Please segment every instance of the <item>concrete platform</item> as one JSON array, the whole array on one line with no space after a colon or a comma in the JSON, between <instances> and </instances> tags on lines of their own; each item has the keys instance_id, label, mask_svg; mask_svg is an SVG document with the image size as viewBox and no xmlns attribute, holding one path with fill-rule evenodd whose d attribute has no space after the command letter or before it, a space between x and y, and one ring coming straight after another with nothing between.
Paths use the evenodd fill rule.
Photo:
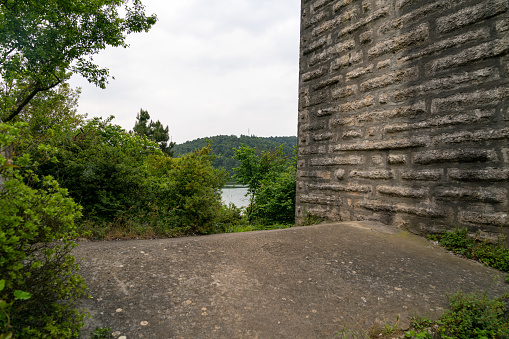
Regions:
<instances>
[{"instance_id":1,"label":"concrete platform","mask_svg":"<svg viewBox=\"0 0 509 339\"><path fill-rule=\"evenodd\" d=\"M484 291L497 296L509 291L509 285L504 282L505 274L472 261L458 257L434 245L425 239L403 231L367 222L345 222L339 223L278 230L171 239L101 242L83 242L73 253L78 259L83 257L81 273L86 280L93 298L81 302L79 306L92 314L83 330L84 338L96 327L110 327L119 338L328 338L346 327L350 330L367 330L376 324L393 325L399 316L401 328L407 328L411 316L416 314L436 317L447 305L446 293Z\"/></svg>"}]
</instances>

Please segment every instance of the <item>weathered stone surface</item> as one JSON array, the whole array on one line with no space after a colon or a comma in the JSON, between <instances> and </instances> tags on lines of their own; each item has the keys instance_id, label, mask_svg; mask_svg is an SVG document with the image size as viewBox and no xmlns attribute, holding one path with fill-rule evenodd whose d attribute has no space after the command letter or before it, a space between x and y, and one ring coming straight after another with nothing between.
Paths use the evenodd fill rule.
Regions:
<instances>
[{"instance_id":1,"label":"weathered stone surface","mask_svg":"<svg viewBox=\"0 0 509 339\"><path fill-rule=\"evenodd\" d=\"M317 85L313 86L314 91L315 90L319 90L326 87L334 85L338 83L342 80L342 76L334 76L336 77L332 77L319 82Z\"/></svg>"},{"instance_id":2,"label":"weathered stone surface","mask_svg":"<svg viewBox=\"0 0 509 339\"><path fill-rule=\"evenodd\" d=\"M449 227L466 226L472 231L484 229L497 230L505 223L503 213L509 213L509 13L509 2L505 0L479 0L473 1L451 0L302 0L303 10L299 113L299 127L302 167L302 194L331 194L341 200L328 203L326 199L308 200L306 207L323 209L323 215L334 220L374 220L423 232L433 229L428 221ZM331 178L304 175L326 171Z\"/></svg>"},{"instance_id":3,"label":"weathered stone surface","mask_svg":"<svg viewBox=\"0 0 509 339\"><path fill-rule=\"evenodd\" d=\"M310 58L309 65L312 66L316 65L317 63L321 63L327 61L335 55L341 54L347 51L354 49L355 45L355 40L351 39L344 42L339 43L323 52L317 54Z\"/></svg>"},{"instance_id":4,"label":"weathered stone surface","mask_svg":"<svg viewBox=\"0 0 509 339\"><path fill-rule=\"evenodd\" d=\"M356 52L358 51L351 51L353 52L343 55L343 56L332 61L331 66L331 70L337 70L352 66L362 62L363 57L363 53L362 51Z\"/></svg>"},{"instance_id":5,"label":"weathered stone surface","mask_svg":"<svg viewBox=\"0 0 509 339\"><path fill-rule=\"evenodd\" d=\"M487 167L487 168L475 170L454 168L448 170L448 177L453 180L470 181L505 181L509 180L509 168L497 168Z\"/></svg>"},{"instance_id":6,"label":"weathered stone surface","mask_svg":"<svg viewBox=\"0 0 509 339\"><path fill-rule=\"evenodd\" d=\"M448 143L457 143L476 142L501 139L502 140L509 138L509 126L508 128L498 129L485 129L472 132L468 131L464 131L444 134L433 138L433 144Z\"/></svg>"},{"instance_id":7,"label":"weathered stone surface","mask_svg":"<svg viewBox=\"0 0 509 339\"><path fill-rule=\"evenodd\" d=\"M393 172L389 170L354 170L350 172L350 177L354 178L373 179L382 179L386 180L388 179L392 179L394 176Z\"/></svg>"},{"instance_id":8,"label":"weathered stone surface","mask_svg":"<svg viewBox=\"0 0 509 339\"><path fill-rule=\"evenodd\" d=\"M350 184L309 184L308 187L311 190L323 190L339 192L344 192L365 193L369 193L372 191L372 187L368 185L361 185L352 183Z\"/></svg>"},{"instance_id":9,"label":"weathered stone surface","mask_svg":"<svg viewBox=\"0 0 509 339\"><path fill-rule=\"evenodd\" d=\"M361 164L365 162L365 157L356 155L350 155L346 156L339 156L324 158L314 158L310 159L310 164L313 166L322 166L345 165L357 165Z\"/></svg>"},{"instance_id":10,"label":"weathered stone surface","mask_svg":"<svg viewBox=\"0 0 509 339\"><path fill-rule=\"evenodd\" d=\"M478 85L488 80L496 80L500 78L500 75L497 69L493 67L483 68L483 69L470 72L465 72L449 75L448 76L430 80L415 86L411 86L407 88L401 89L394 92L393 96L396 101L402 101L431 93L436 94L440 94L446 90L457 90L474 85Z\"/></svg>"},{"instance_id":11,"label":"weathered stone surface","mask_svg":"<svg viewBox=\"0 0 509 339\"><path fill-rule=\"evenodd\" d=\"M301 170L297 172L297 174L298 176L304 178L311 178L330 179L331 177L331 172L329 171L317 171L319 170L311 171L303 171Z\"/></svg>"},{"instance_id":12,"label":"weathered stone surface","mask_svg":"<svg viewBox=\"0 0 509 339\"><path fill-rule=\"evenodd\" d=\"M390 140L374 141L369 140L352 143L348 143L334 145L330 148L332 152L343 151L359 151L380 150L397 149L401 149L419 147L426 146L429 142L429 137L414 137L416 138L394 139Z\"/></svg>"},{"instance_id":13,"label":"weathered stone surface","mask_svg":"<svg viewBox=\"0 0 509 339\"><path fill-rule=\"evenodd\" d=\"M399 60L401 64L402 63L413 60L414 59L419 58L451 48L460 46L467 43L474 41L486 39L490 37L489 27L482 27L482 28L471 31L438 41L428 46L418 50L417 52L413 52L407 55L402 56Z\"/></svg>"},{"instance_id":14,"label":"weathered stone surface","mask_svg":"<svg viewBox=\"0 0 509 339\"><path fill-rule=\"evenodd\" d=\"M493 110L488 111L477 110L464 114L458 114L442 116L438 116L416 123L400 123L388 125L383 128L385 133L396 133L427 128L449 126L455 125L476 123L489 120L494 114Z\"/></svg>"},{"instance_id":15,"label":"weathered stone surface","mask_svg":"<svg viewBox=\"0 0 509 339\"><path fill-rule=\"evenodd\" d=\"M492 225L504 227L509 227L509 215L503 212L495 213L472 212L470 211L461 211L459 215L460 221L464 223L479 224Z\"/></svg>"},{"instance_id":16,"label":"weathered stone surface","mask_svg":"<svg viewBox=\"0 0 509 339\"><path fill-rule=\"evenodd\" d=\"M432 13L450 8L454 3L459 1L447 0L442 0L438 1L425 2L424 5L411 12L396 18L393 20L389 20L380 25L379 30L380 34L385 34L392 31L404 28L413 23L414 23Z\"/></svg>"},{"instance_id":17,"label":"weathered stone surface","mask_svg":"<svg viewBox=\"0 0 509 339\"><path fill-rule=\"evenodd\" d=\"M322 205L329 205L336 202L337 201L336 197L332 196L328 196L312 194L302 194L300 197L300 202L302 203L306 203Z\"/></svg>"},{"instance_id":18,"label":"weathered stone surface","mask_svg":"<svg viewBox=\"0 0 509 339\"><path fill-rule=\"evenodd\" d=\"M429 27L427 23L426 24L422 24L409 32L391 39L380 42L373 47L368 50L368 56L370 59L375 58L388 53L394 53L399 52L410 47L428 40L429 36Z\"/></svg>"},{"instance_id":19,"label":"weathered stone surface","mask_svg":"<svg viewBox=\"0 0 509 339\"><path fill-rule=\"evenodd\" d=\"M484 1L477 5L465 8L453 14L439 18L436 22L437 26L437 30L441 33L446 33L462 27L496 15L503 12L507 11L508 7L508 2L505 0L487 0L489 1Z\"/></svg>"},{"instance_id":20,"label":"weathered stone surface","mask_svg":"<svg viewBox=\"0 0 509 339\"><path fill-rule=\"evenodd\" d=\"M437 149L439 150L434 150L419 152L415 152L413 155L413 163L423 165L427 165L435 163L454 162L460 162L458 163L467 162L467 163L474 162L488 162L497 160L497 156L495 150L471 149Z\"/></svg>"},{"instance_id":21,"label":"weathered stone surface","mask_svg":"<svg viewBox=\"0 0 509 339\"><path fill-rule=\"evenodd\" d=\"M331 94L333 99L337 99L344 98L352 96L356 94L358 90L358 86L356 85L346 85L348 86L344 86L333 89Z\"/></svg>"},{"instance_id":22,"label":"weathered stone surface","mask_svg":"<svg viewBox=\"0 0 509 339\"><path fill-rule=\"evenodd\" d=\"M429 188L416 188L405 186L391 186L381 185L376 188L378 194L393 196L401 197L414 198L422 198L426 197L429 193Z\"/></svg>"},{"instance_id":23,"label":"weathered stone surface","mask_svg":"<svg viewBox=\"0 0 509 339\"><path fill-rule=\"evenodd\" d=\"M508 40L502 39L479 44L479 45L469 48L454 55L450 55L430 62L426 65L427 74L432 75L438 72L451 69L457 67L470 63L504 54L509 51Z\"/></svg>"},{"instance_id":24,"label":"weathered stone surface","mask_svg":"<svg viewBox=\"0 0 509 339\"><path fill-rule=\"evenodd\" d=\"M408 163L407 156L403 154L389 154L388 159L388 163L391 165L404 165Z\"/></svg>"},{"instance_id":25,"label":"weathered stone surface","mask_svg":"<svg viewBox=\"0 0 509 339\"><path fill-rule=\"evenodd\" d=\"M384 202L376 200L365 200L359 202L359 207L374 211L381 211L397 213L404 213L411 214L423 217L434 218L442 217L444 214L443 210L438 206L434 205L430 205L420 204L415 205L403 203L392 203Z\"/></svg>"},{"instance_id":26,"label":"weathered stone surface","mask_svg":"<svg viewBox=\"0 0 509 339\"><path fill-rule=\"evenodd\" d=\"M486 202L491 203L503 203L507 202L508 198L508 193L507 189L494 187L485 188L473 187L469 188L465 187L439 187L435 193L438 198L454 199L454 200L458 199L465 200Z\"/></svg>"},{"instance_id":27,"label":"weathered stone surface","mask_svg":"<svg viewBox=\"0 0 509 339\"><path fill-rule=\"evenodd\" d=\"M445 171L437 169L435 170L408 170L404 172L401 174L401 178L404 180L419 181L439 181L442 177Z\"/></svg>"},{"instance_id":28,"label":"weathered stone surface","mask_svg":"<svg viewBox=\"0 0 509 339\"><path fill-rule=\"evenodd\" d=\"M395 71L395 72L388 73L378 77L367 80L359 85L362 92L364 92L380 88L386 87L393 84L417 79L418 75L418 67L413 67L408 69Z\"/></svg>"},{"instance_id":29,"label":"weathered stone surface","mask_svg":"<svg viewBox=\"0 0 509 339\"><path fill-rule=\"evenodd\" d=\"M353 24L339 31L338 35L338 38L340 38L347 34L349 34L375 21L388 15L390 11L389 7L385 7L378 10L367 17L362 18Z\"/></svg>"}]
</instances>

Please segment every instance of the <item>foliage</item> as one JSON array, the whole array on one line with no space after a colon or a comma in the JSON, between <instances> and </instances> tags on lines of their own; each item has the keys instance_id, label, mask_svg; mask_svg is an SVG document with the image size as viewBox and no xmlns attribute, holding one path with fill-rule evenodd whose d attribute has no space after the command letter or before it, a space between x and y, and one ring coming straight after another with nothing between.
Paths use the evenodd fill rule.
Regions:
<instances>
[{"instance_id":1,"label":"foliage","mask_svg":"<svg viewBox=\"0 0 509 339\"><path fill-rule=\"evenodd\" d=\"M27 300L31 298L31 293L25 292L19 290L15 290L13 294L14 298L10 303L7 302L0 297L0 339L7 339L12 338L13 334L10 330L11 328L10 314L13 307L14 302L21 300ZM1 279L0 282L0 292L4 291L5 285L5 280Z\"/></svg>"},{"instance_id":2,"label":"foliage","mask_svg":"<svg viewBox=\"0 0 509 339\"><path fill-rule=\"evenodd\" d=\"M100 219L111 219L119 213L143 202L146 194L144 159L148 154L161 154L158 145L144 137L127 133L120 126L111 124L112 116L107 119L95 118L84 122L84 127L72 126L57 133L53 132L53 138L49 141L52 147L51 152L39 152L32 146L21 151L31 152L32 156L41 163L37 170L39 175L50 175L56 178L62 186L68 189L70 195L84 207L85 216L89 217L93 216ZM50 156L54 161L44 161Z\"/></svg>"},{"instance_id":3,"label":"foliage","mask_svg":"<svg viewBox=\"0 0 509 339\"><path fill-rule=\"evenodd\" d=\"M509 323L507 319L504 319L504 312L506 312L506 306L502 298L491 299L487 297L485 292L483 295L477 294L466 294L461 291L449 297L450 309L441 316L438 325L438 330L442 338L488 338L509 337Z\"/></svg>"},{"instance_id":4,"label":"foliage","mask_svg":"<svg viewBox=\"0 0 509 339\"><path fill-rule=\"evenodd\" d=\"M288 168L286 171L278 173L273 176L263 179L254 197L251 216L256 220L260 220L263 224L276 223L295 223L296 180L296 174L293 168Z\"/></svg>"},{"instance_id":5,"label":"foliage","mask_svg":"<svg viewBox=\"0 0 509 339\"><path fill-rule=\"evenodd\" d=\"M28 168L33 164L28 154L16 159L10 159L0 156L0 177L6 179L0 192L0 271L5 284L2 293L3 305L9 305L10 321L15 337L50 337L69 338L77 336L84 316L73 308L75 300L84 295L85 287L82 279L76 272L78 268L70 254L71 249L76 245L73 240L77 235L74 220L81 215L80 208L68 195L66 190L59 187L58 183L49 176L39 177ZM0 124L0 148L17 142L23 123L11 124ZM31 294L30 298L25 298L16 291L25 291ZM41 151L47 148L41 145ZM22 303L16 300L25 299Z\"/></svg>"},{"instance_id":6,"label":"foliage","mask_svg":"<svg viewBox=\"0 0 509 339\"><path fill-rule=\"evenodd\" d=\"M221 194L220 190L224 184L227 176L225 172L214 169L211 164L214 157L210 155L210 144L199 151L177 158L173 158L162 156L150 156L147 160L149 174L154 178L151 184L153 189L151 200L156 202L160 206L174 215L174 224L180 226L188 228L190 233L211 233L218 212L221 206Z\"/></svg>"},{"instance_id":7,"label":"foliage","mask_svg":"<svg viewBox=\"0 0 509 339\"><path fill-rule=\"evenodd\" d=\"M109 327L103 328L97 327L91 334L91 339L103 339L114 338L113 333L112 335L111 330Z\"/></svg>"},{"instance_id":8,"label":"foliage","mask_svg":"<svg viewBox=\"0 0 509 339\"><path fill-rule=\"evenodd\" d=\"M159 146L164 154L171 156L173 156L173 152L172 149L175 145L175 143L171 141L168 145L169 136L169 132L168 125L164 128L161 122L158 120L155 122L151 120L148 111L140 109L140 113L138 113L133 131L136 135L141 136L146 136L150 140L155 141Z\"/></svg>"},{"instance_id":9,"label":"foliage","mask_svg":"<svg viewBox=\"0 0 509 339\"><path fill-rule=\"evenodd\" d=\"M173 149L176 156L189 153L206 146L209 141L212 146L211 153L216 156L212 164L216 169L225 168L229 175L234 175L233 168L240 166L240 161L233 158L234 154L234 148L238 148L243 144L249 147L259 150L270 150L276 147L283 145L283 153L288 158L293 157L294 147L297 143L297 137L293 136L289 137L261 137L242 135L238 137L234 135L219 135L213 137L197 139L176 145Z\"/></svg>"},{"instance_id":10,"label":"foliage","mask_svg":"<svg viewBox=\"0 0 509 339\"><path fill-rule=\"evenodd\" d=\"M250 205L247 210L249 220L258 222L262 224L277 223L294 223L295 217L294 213L295 207L296 185L296 163L284 156L282 146L277 147L270 151L262 151L257 153L255 149L242 145L238 149L234 149L235 155L233 157L240 161L240 166L234 169L235 173L234 177L238 183L248 186L248 194L250 197Z\"/></svg>"},{"instance_id":11,"label":"foliage","mask_svg":"<svg viewBox=\"0 0 509 339\"><path fill-rule=\"evenodd\" d=\"M500 270L505 272L509 272L509 249L505 248L501 243L495 244L490 243L485 240L481 240L469 237L467 229L455 229L455 230L442 233L435 237L439 240L439 244L447 249L459 254L466 256L468 258L476 260L486 265Z\"/></svg>"},{"instance_id":12,"label":"foliage","mask_svg":"<svg viewBox=\"0 0 509 339\"><path fill-rule=\"evenodd\" d=\"M2 108L0 120L11 121L39 93L49 90L62 83L73 74L79 74L103 89L108 79L108 70L100 67L94 63L92 57L108 46L117 47L127 47L126 38L129 33L148 31L156 21L156 15L146 16L141 0L133 0L131 5L125 0L104 0L100 1L78 0L62 0L58 1L36 0L29 1L5 0L0 2L0 52L1 56L0 71L3 90L0 94L0 99ZM122 17L119 13L126 13Z\"/></svg>"},{"instance_id":13,"label":"foliage","mask_svg":"<svg viewBox=\"0 0 509 339\"><path fill-rule=\"evenodd\" d=\"M424 322L420 321L413 321L413 329L404 335L408 338L437 338L445 339L492 338L505 338L509 336L509 327L508 312L504 296L492 299L488 297L486 293L482 294L478 293L470 294L460 291L449 297L449 309L441 315L440 319L434 322L428 319Z\"/></svg>"}]
</instances>

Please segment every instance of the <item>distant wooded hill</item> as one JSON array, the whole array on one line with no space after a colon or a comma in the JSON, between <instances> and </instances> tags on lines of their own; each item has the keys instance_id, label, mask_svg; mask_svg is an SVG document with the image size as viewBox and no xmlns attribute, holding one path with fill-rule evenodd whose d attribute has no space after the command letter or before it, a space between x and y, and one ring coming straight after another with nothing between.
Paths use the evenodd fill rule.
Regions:
<instances>
[{"instance_id":1,"label":"distant wooded hill","mask_svg":"<svg viewBox=\"0 0 509 339\"><path fill-rule=\"evenodd\" d=\"M224 167L231 176L233 173L232 169L239 166L238 160L232 158L234 154L233 148L239 148L241 144L260 150L272 150L276 147L284 144L283 149L284 154L289 158L293 157L294 147L297 143L297 136L279 137L262 137L242 135L238 137L234 135L220 135L206 138L201 138L175 145L172 149L175 157L198 150L207 145L207 141L210 140L212 147L212 153L216 155L213 166L217 168Z\"/></svg>"}]
</instances>

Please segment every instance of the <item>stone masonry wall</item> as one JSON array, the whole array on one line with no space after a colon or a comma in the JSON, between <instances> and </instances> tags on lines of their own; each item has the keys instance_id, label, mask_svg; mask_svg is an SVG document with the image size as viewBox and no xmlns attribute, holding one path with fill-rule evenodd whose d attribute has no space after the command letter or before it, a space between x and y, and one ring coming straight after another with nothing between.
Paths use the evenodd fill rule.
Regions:
<instances>
[{"instance_id":1,"label":"stone masonry wall","mask_svg":"<svg viewBox=\"0 0 509 339\"><path fill-rule=\"evenodd\" d=\"M299 143L296 222L301 224L311 214L331 221L346 220L372 220L407 228L415 232L426 232L454 226L468 227L472 232L480 230L494 234L509 229L509 0L302 0L299 119Z\"/></svg>"}]
</instances>

